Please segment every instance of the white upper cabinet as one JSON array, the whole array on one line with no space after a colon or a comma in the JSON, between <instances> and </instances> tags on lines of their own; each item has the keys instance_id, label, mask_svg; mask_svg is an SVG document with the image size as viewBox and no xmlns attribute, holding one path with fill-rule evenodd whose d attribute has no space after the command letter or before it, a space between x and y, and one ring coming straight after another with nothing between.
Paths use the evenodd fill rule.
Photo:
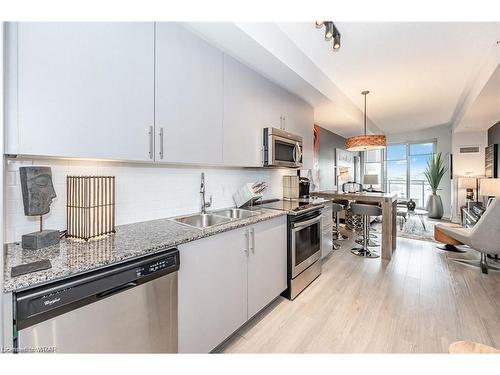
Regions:
<instances>
[{"instance_id":1,"label":"white upper cabinet","mask_svg":"<svg viewBox=\"0 0 500 375\"><path fill-rule=\"evenodd\" d=\"M286 98L287 92L267 79L263 79L261 95L262 119L263 127L271 127L285 130L284 129L285 122L284 121L285 116Z\"/></svg>"},{"instance_id":2,"label":"white upper cabinet","mask_svg":"<svg viewBox=\"0 0 500 375\"><path fill-rule=\"evenodd\" d=\"M263 128L268 127L279 128L302 136L304 144L304 165L310 168L312 167L313 109L307 103L231 57L225 55L224 60L224 137L223 148L225 165L238 166L262 166L262 141Z\"/></svg>"},{"instance_id":3,"label":"white upper cabinet","mask_svg":"<svg viewBox=\"0 0 500 375\"><path fill-rule=\"evenodd\" d=\"M287 92L286 101L285 118L284 122L286 131L302 136L303 140L303 169L312 169L313 161L313 141L314 113L313 107L311 106L300 98Z\"/></svg>"},{"instance_id":4,"label":"white upper cabinet","mask_svg":"<svg viewBox=\"0 0 500 375\"><path fill-rule=\"evenodd\" d=\"M156 24L155 107L156 141L156 160L168 162L210 164L222 164L223 118L223 53L179 24L166 22ZM163 137L158 136L163 128Z\"/></svg>"},{"instance_id":5,"label":"white upper cabinet","mask_svg":"<svg viewBox=\"0 0 500 375\"><path fill-rule=\"evenodd\" d=\"M313 110L308 104L253 70L230 57L179 23L22 23L8 23L6 30L6 131L5 154L86 158L245 167L262 167L262 134L265 127L280 128L304 137L304 168L312 167Z\"/></svg>"},{"instance_id":6,"label":"white upper cabinet","mask_svg":"<svg viewBox=\"0 0 500 375\"><path fill-rule=\"evenodd\" d=\"M224 139L223 144L224 164L231 166L240 166L255 167L262 166L262 137L264 124L262 120L262 85L264 80L257 75L254 71L225 54L224 59Z\"/></svg>"},{"instance_id":7,"label":"white upper cabinet","mask_svg":"<svg viewBox=\"0 0 500 375\"><path fill-rule=\"evenodd\" d=\"M8 140L5 153L50 156L60 156L145 161L150 160L150 139L148 133L149 127L154 125L154 23L16 23L8 25L8 48L7 52L10 72L17 68L17 81L9 79L6 93L11 99L17 97L17 108L13 105L5 109L10 112L7 127Z\"/></svg>"}]
</instances>

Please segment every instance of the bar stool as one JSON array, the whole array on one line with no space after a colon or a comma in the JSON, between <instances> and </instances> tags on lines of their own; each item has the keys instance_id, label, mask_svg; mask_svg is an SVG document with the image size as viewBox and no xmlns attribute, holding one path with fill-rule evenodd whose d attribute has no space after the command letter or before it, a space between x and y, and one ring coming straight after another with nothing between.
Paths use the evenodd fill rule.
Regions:
<instances>
[{"instance_id":1,"label":"bar stool","mask_svg":"<svg viewBox=\"0 0 500 375\"><path fill-rule=\"evenodd\" d=\"M336 242L334 241L341 241L347 239L340 232L340 222L339 213L345 210L345 206L339 203L332 202L331 207L332 205L333 233L333 250L337 250L342 246Z\"/></svg>"},{"instance_id":2,"label":"bar stool","mask_svg":"<svg viewBox=\"0 0 500 375\"><path fill-rule=\"evenodd\" d=\"M333 231L334 239L338 241L343 241L348 239L349 237L345 235L342 234L339 229L340 229L340 218L339 214L344 210L346 210L349 205L349 201L348 200L340 199L336 199L332 200L332 205L336 204L342 206L342 210L335 211L335 209L332 209L332 216L334 225L333 227Z\"/></svg>"},{"instance_id":3,"label":"bar stool","mask_svg":"<svg viewBox=\"0 0 500 375\"><path fill-rule=\"evenodd\" d=\"M380 245L381 244L373 239L379 238L375 234L376 231L370 225L371 221L369 221L369 237L368 246L371 247L376 247ZM372 205L379 206L379 203L375 202L367 201L357 201L355 202L359 204ZM361 245L363 244L364 238L363 228L362 227L362 232L360 236L354 241L357 243Z\"/></svg>"},{"instance_id":4,"label":"bar stool","mask_svg":"<svg viewBox=\"0 0 500 375\"><path fill-rule=\"evenodd\" d=\"M367 257L370 258L378 258L379 254L371 251L368 247L369 239L370 217L373 216L380 216L382 213L382 209L378 206L365 204L353 203L351 206L351 211L355 214L362 216L363 228L363 242L361 247L354 247L351 251L354 255Z\"/></svg>"}]
</instances>

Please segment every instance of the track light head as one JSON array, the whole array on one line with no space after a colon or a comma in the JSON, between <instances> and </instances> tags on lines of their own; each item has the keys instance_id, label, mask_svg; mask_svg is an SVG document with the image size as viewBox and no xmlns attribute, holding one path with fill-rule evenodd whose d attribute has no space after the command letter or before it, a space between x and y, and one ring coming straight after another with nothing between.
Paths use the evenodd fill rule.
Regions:
<instances>
[{"instance_id":1,"label":"track light head","mask_svg":"<svg viewBox=\"0 0 500 375\"><path fill-rule=\"evenodd\" d=\"M333 49L335 52L339 50L340 48L341 43L340 41L341 37L340 33L338 33L334 35L333 42Z\"/></svg>"},{"instance_id":2,"label":"track light head","mask_svg":"<svg viewBox=\"0 0 500 375\"><path fill-rule=\"evenodd\" d=\"M332 38L334 34L334 27L333 22L329 21L324 23L325 25L325 39L326 41L330 41Z\"/></svg>"},{"instance_id":3,"label":"track light head","mask_svg":"<svg viewBox=\"0 0 500 375\"><path fill-rule=\"evenodd\" d=\"M322 28L322 27L324 23L324 21L317 21L315 22L316 28Z\"/></svg>"}]
</instances>

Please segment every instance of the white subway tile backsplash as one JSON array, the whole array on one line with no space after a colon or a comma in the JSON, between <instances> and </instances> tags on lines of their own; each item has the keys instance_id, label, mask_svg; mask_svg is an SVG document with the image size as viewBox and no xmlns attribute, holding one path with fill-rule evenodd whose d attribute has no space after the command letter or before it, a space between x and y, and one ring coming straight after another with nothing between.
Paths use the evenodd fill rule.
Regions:
<instances>
[{"instance_id":1,"label":"white subway tile backsplash","mask_svg":"<svg viewBox=\"0 0 500 375\"><path fill-rule=\"evenodd\" d=\"M199 186L201 172L205 172L207 198L212 194L213 204L212 208L222 208L235 205L231 196L243 184L255 181L265 181L268 186L263 198L282 198L282 176L286 174L294 174L294 171L285 170L230 168L209 168L166 166L123 163L80 161L34 159L30 160L8 160L5 170L6 187L5 191L6 213L5 238L6 242L20 241L22 234L38 230L38 218L24 216L19 176L19 166L38 165L51 166L56 197L51 206L51 212L43 218L44 228L64 230L66 226L66 175L112 175L116 177L116 225L125 224L198 212L200 208Z\"/></svg>"}]
</instances>

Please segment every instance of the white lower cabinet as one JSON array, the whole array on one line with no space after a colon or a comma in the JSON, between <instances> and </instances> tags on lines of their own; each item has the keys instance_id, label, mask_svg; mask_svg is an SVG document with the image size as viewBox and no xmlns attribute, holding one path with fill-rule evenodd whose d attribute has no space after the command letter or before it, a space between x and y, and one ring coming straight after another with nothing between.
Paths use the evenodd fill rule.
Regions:
<instances>
[{"instance_id":1,"label":"white lower cabinet","mask_svg":"<svg viewBox=\"0 0 500 375\"><path fill-rule=\"evenodd\" d=\"M326 226L323 226L322 231L321 257L322 259L329 255L332 252L333 248L333 237L332 233L333 229L332 224L330 224Z\"/></svg>"},{"instance_id":2,"label":"white lower cabinet","mask_svg":"<svg viewBox=\"0 0 500 375\"><path fill-rule=\"evenodd\" d=\"M283 291L287 288L287 243L286 216L272 220L261 222L250 228L254 238L248 259L248 318L251 318Z\"/></svg>"},{"instance_id":3,"label":"white lower cabinet","mask_svg":"<svg viewBox=\"0 0 500 375\"><path fill-rule=\"evenodd\" d=\"M331 202L327 202L324 209L322 211L322 233L321 254L321 258L324 258L330 254L333 249L333 236L332 232L333 230L332 207L330 203Z\"/></svg>"},{"instance_id":4,"label":"white lower cabinet","mask_svg":"<svg viewBox=\"0 0 500 375\"><path fill-rule=\"evenodd\" d=\"M220 344L254 315L286 289L286 215L273 219L178 246L180 253L178 316L179 353L208 353Z\"/></svg>"},{"instance_id":5,"label":"white lower cabinet","mask_svg":"<svg viewBox=\"0 0 500 375\"><path fill-rule=\"evenodd\" d=\"M237 229L179 246L180 254L180 262L178 289L178 317L179 353L208 353L246 321L247 317L247 266L246 243L244 235L244 229Z\"/></svg>"}]
</instances>

